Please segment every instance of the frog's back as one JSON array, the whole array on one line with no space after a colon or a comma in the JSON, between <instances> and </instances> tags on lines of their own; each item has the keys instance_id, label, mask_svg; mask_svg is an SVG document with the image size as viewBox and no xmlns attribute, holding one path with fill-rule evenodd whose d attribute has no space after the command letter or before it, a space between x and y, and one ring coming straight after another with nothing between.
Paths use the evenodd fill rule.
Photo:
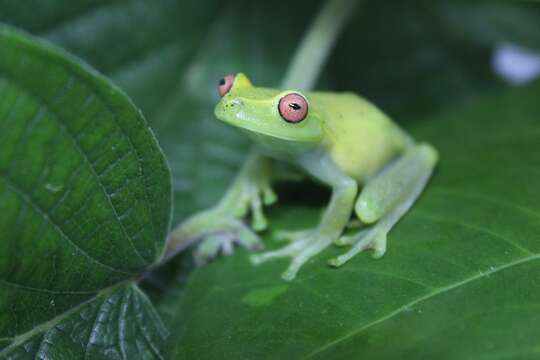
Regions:
<instances>
[{"instance_id":1,"label":"frog's back","mask_svg":"<svg viewBox=\"0 0 540 360\"><path fill-rule=\"evenodd\" d=\"M410 140L408 136L386 115L374 105L365 99L353 93L337 93L315 92L308 95L313 110L321 114L325 139L325 146L336 163L345 173L361 182L381 169L387 162L400 153Z\"/></svg>"}]
</instances>

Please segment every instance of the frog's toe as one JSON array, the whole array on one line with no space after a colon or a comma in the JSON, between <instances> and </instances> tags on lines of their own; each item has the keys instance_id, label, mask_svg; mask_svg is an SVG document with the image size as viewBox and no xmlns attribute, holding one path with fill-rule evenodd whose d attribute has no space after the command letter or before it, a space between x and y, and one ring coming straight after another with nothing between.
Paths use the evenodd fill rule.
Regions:
<instances>
[{"instance_id":1,"label":"frog's toe","mask_svg":"<svg viewBox=\"0 0 540 360\"><path fill-rule=\"evenodd\" d=\"M305 263L318 254L332 243L334 239L328 236L320 234L317 234L314 239L310 242L308 246L304 247L292 257L292 261L286 271L282 273L282 278L285 280L293 280L300 269Z\"/></svg>"},{"instance_id":2,"label":"frog's toe","mask_svg":"<svg viewBox=\"0 0 540 360\"><path fill-rule=\"evenodd\" d=\"M270 186L266 181L261 183L247 184L242 190L242 199L241 204L237 206L236 216L241 217L247 215L249 209L251 212L251 226L256 231L262 231L266 229L268 224L267 220L264 214L263 207L273 204L277 201L277 196Z\"/></svg>"},{"instance_id":3,"label":"frog's toe","mask_svg":"<svg viewBox=\"0 0 540 360\"><path fill-rule=\"evenodd\" d=\"M354 243L355 236L341 236L333 242L334 245L339 247L343 247L348 246Z\"/></svg>"},{"instance_id":4,"label":"frog's toe","mask_svg":"<svg viewBox=\"0 0 540 360\"><path fill-rule=\"evenodd\" d=\"M336 246L340 247L349 246L355 244L361 236L364 236L368 231L368 229L363 229L356 234L354 235L343 235L336 239L333 243Z\"/></svg>"},{"instance_id":5,"label":"frog's toe","mask_svg":"<svg viewBox=\"0 0 540 360\"><path fill-rule=\"evenodd\" d=\"M258 254L251 255L250 259L253 265L258 265L271 259L278 258L287 257L291 257L295 254L299 252L304 243L300 241L296 241L291 243L288 245L279 249Z\"/></svg>"},{"instance_id":6,"label":"frog's toe","mask_svg":"<svg viewBox=\"0 0 540 360\"><path fill-rule=\"evenodd\" d=\"M277 195L270 186L265 186L262 188L263 200L264 205L271 205L277 202L278 198Z\"/></svg>"},{"instance_id":7,"label":"frog's toe","mask_svg":"<svg viewBox=\"0 0 540 360\"><path fill-rule=\"evenodd\" d=\"M219 254L220 250L226 255L230 255L234 251L232 241L231 235L227 233L218 233L207 236L196 249L194 255L194 260L197 265L200 266L207 264L210 260L214 258Z\"/></svg>"},{"instance_id":8,"label":"frog's toe","mask_svg":"<svg viewBox=\"0 0 540 360\"><path fill-rule=\"evenodd\" d=\"M254 254L249 258L255 266L271 259L287 257L293 259L286 271L282 274L282 278L286 280L293 280L300 268L309 260L331 244L335 238L321 234L317 231L309 230L304 230L295 232L281 232L282 238L293 241L291 243L279 249L258 254Z\"/></svg>"},{"instance_id":9,"label":"frog's toe","mask_svg":"<svg viewBox=\"0 0 540 360\"><path fill-rule=\"evenodd\" d=\"M339 244L344 245L348 244L352 245L351 249L345 253L328 261L328 264L333 267L340 267L356 255L361 252L367 249L374 249L373 257L378 258L383 256L386 250L386 239L388 230L379 226L373 226L372 228L361 231L355 235L351 236L342 236Z\"/></svg>"},{"instance_id":10,"label":"frog's toe","mask_svg":"<svg viewBox=\"0 0 540 360\"><path fill-rule=\"evenodd\" d=\"M264 249L264 244L260 237L254 232L246 226L242 226L238 231L237 237L235 241L243 247L250 251L259 251Z\"/></svg>"},{"instance_id":11,"label":"frog's toe","mask_svg":"<svg viewBox=\"0 0 540 360\"><path fill-rule=\"evenodd\" d=\"M235 245L237 244L250 251L258 251L264 249L264 243L258 235L247 226L240 221L234 220L226 224L228 225L222 230L205 236L195 251L194 256L196 264L203 265L207 263L221 253L226 256L234 254Z\"/></svg>"},{"instance_id":12,"label":"frog's toe","mask_svg":"<svg viewBox=\"0 0 540 360\"><path fill-rule=\"evenodd\" d=\"M251 207L252 219L252 228L256 231L261 231L265 230L268 224L267 220L262 209L262 203L260 198L257 196L252 198L250 202Z\"/></svg>"},{"instance_id":13,"label":"frog's toe","mask_svg":"<svg viewBox=\"0 0 540 360\"><path fill-rule=\"evenodd\" d=\"M386 233L382 233L378 235L378 236L375 240L372 245L373 251L374 249L373 256L374 258L378 259L384 256L385 252L386 254L387 235Z\"/></svg>"}]
</instances>

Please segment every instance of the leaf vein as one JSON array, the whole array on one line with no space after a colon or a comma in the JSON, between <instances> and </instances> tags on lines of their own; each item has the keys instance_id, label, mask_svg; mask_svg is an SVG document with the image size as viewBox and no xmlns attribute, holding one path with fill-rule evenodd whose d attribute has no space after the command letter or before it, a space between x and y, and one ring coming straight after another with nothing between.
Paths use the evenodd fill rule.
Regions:
<instances>
[{"instance_id":1,"label":"leaf vein","mask_svg":"<svg viewBox=\"0 0 540 360\"><path fill-rule=\"evenodd\" d=\"M502 205L517 211L531 215L540 219L540 213L530 208L523 206L514 204L498 198L486 194L474 193L476 194L453 190L440 186L433 186L434 191L441 194L458 196L478 200L482 200Z\"/></svg>"},{"instance_id":2,"label":"leaf vein","mask_svg":"<svg viewBox=\"0 0 540 360\"><path fill-rule=\"evenodd\" d=\"M470 224L463 222L457 222L445 219L438 216L434 216L417 210L414 214L423 218L438 222L449 223L457 225L487 234L508 244L523 253L527 255L534 255L535 253L519 244L488 229L477 225Z\"/></svg>"},{"instance_id":3,"label":"leaf vein","mask_svg":"<svg viewBox=\"0 0 540 360\"><path fill-rule=\"evenodd\" d=\"M136 316L142 313L138 310L134 317L140 329L147 344L159 360L164 360L164 358L160 351L158 346L156 346L147 332L145 324L141 323L140 316ZM140 291L136 290L132 290L133 292L137 291L137 294L133 293L133 300L134 308L139 309L141 308L140 297L146 296ZM152 320L160 322L159 316L156 319L157 314L155 314L153 307L149 306L151 307L148 311L152 312L153 318ZM158 328L159 335L163 335L164 328L163 328L161 323L155 324ZM151 316L150 313L146 315Z\"/></svg>"},{"instance_id":4,"label":"leaf vein","mask_svg":"<svg viewBox=\"0 0 540 360\"><path fill-rule=\"evenodd\" d=\"M22 284L17 283L3 279L0 279L0 286L19 288L26 290L44 293L62 295L79 295L94 294L96 293L101 289L84 291L60 290L52 290L44 288L39 288Z\"/></svg>"},{"instance_id":5,"label":"leaf vein","mask_svg":"<svg viewBox=\"0 0 540 360\"><path fill-rule=\"evenodd\" d=\"M69 136L76 149L83 158L96 178L97 182L101 188L115 215L118 218L115 206L113 205L112 200L96 170L94 165L90 160L86 152L81 147L77 138L67 127L63 120L49 108L43 98L37 94L26 88L25 88L27 92L33 96L39 101L41 105L50 110L54 118L60 126ZM109 106L105 100L98 94L98 96L109 110L113 116L114 121L137 155L138 162L139 174L145 184L145 196L148 200L147 191L148 187L143 175L141 167L141 157L138 153L134 145L123 129L119 124L115 113ZM149 263L144 259L135 246L131 238L128 234L123 222L119 219L118 221L125 236L136 254L145 266ZM72 75L65 84L63 91L65 92L69 91L73 83L74 76ZM8 77L10 77L16 82L16 74L9 73ZM152 226L154 230L154 219L150 216ZM68 68L64 69L70 73L72 70ZM90 86L89 82L85 82L86 86ZM8 73L9 69L3 69ZM149 209L146 207L147 213ZM153 232L155 235L155 229Z\"/></svg>"},{"instance_id":6,"label":"leaf vein","mask_svg":"<svg viewBox=\"0 0 540 360\"><path fill-rule=\"evenodd\" d=\"M432 292L419 297L377 319L363 326L358 329L348 333L324 345L303 357L302 359L307 359L312 358L316 355L332 347L341 342L351 338L372 327L396 316L408 309L420 303L428 300L439 295L470 283L482 278L492 275L521 264L540 259L540 254L534 254L500 266L496 268L488 274L484 273L480 273L444 287L439 288Z\"/></svg>"},{"instance_id":7,"label":"leaf vein","mask_svg":"<svg viewBox=\"0 0 540 360\"><path fill-rule=\"evenodd\" d=\"M92 256L88 253L84 251L81 247L74 242L65 234L61 228L34 200L26 195L23 190L19 188L17 184L13 183L6 175L7 174L0 173L0 177L3 178L5 183L9 187L23 199L27 204L31 205L33 209L37 211L46 221L50 223L59 235L68 243L72 245L75 249L92 262L110 271L126 275L130 275L132 274L115 268L105 264L101 262L96 258Z\"/></svg>"},{"instance_id":8,"label":"leaf vein","mask_svg":"<svg viewBox=\"0 0 540 360\"><path fill-rule=\"evenodd\" d=\"M114 214L118 219L122 231L130 244L135 253L146 266L148 263L139 252L127 231L123 222L118 216L116 208L109 193L106 189L94 165L90 160L87 153L82 148L79 142L73 133L69 129L61 118L56 113L54 117L55 118L63 130L68 134L69 134L73 144L88 165L102 190ZM120 125L118 124L115 113L112 110L111 113L117 125L122 133L127 139L134 150L136 150L128 137L124 132ZM70 76L64 89L67 93L74 82L74 77ZM33 95L37 97L37 95L32 93ZM106 102L102 100L105 105Z\"/></svg>"}]
</instances>

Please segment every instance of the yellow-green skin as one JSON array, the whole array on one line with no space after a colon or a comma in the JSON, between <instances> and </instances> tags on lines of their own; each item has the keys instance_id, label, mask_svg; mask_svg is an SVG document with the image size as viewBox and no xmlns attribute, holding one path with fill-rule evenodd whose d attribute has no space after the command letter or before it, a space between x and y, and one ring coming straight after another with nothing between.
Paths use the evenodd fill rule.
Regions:
<instances>
[{"instance_id":1,"label":"yellow-green skin","mask_svg":"<svg viewBox=\"0 0 540 360\"><path fill-rule=\"evenodd\" d=\"M292 262L282 276L287 280L292 280L302 265L332 243L339 245L351 245L351 250L328 262L333 266L341 266L359 252L369 248L374 249L376 258L382 256L386 249L386 235L418 197L426 184L437 161L437 152L429 144L417 144L373 104L355 94L347 93L316 92L302 93L293 89L283 90L255 87L243 73L235 75L232 86L215 108L216 118L241 129L254 141L255 149L226 195L216 207L193 217L173 232L171 244L181 244L191 238L206 236L199 252L204 257L214 256L223 242L223 252L230 252L230 241L238 242L249 248L254 248L261 243L258 237L233 217L242 216L251 210L254 230L259 231L267 226L261 207L274 202L276 198L270 187L271 179L277 174L273 163L281 161L292 165L332 189L330 202L317 228L298 232L280 232L278 237L290 240L290 244L281 249L252 256L253 263L257 264L275 257L292 257ZM291 93L300 94L308 101L308 113L302 121L294 123L286 121L279 112L280 99ZM374 224L352 236L343 235L353 212L364 225Z\"/></svg>"},{"instance_id":2,"label":"yellow-green skin","mask_svg":"<svg viewBox=\"0 0 540 360\"><path fill-rule=\"evenodd\" d=\"M310 105L310 113L308 121L318 122L321 129L321 137L318 141L319 145L325 149L333 160L344 173L362 183L404 149L409 139L389 118L376 107L364 99L352 93L344 93L340 94L324 92L305 93ZM286 124L291 126L291 132L295 132L295 124Z\"/></svg>"},{"instance_id":3,"label":"yellow-green skin","mask_svg":"<svg viewBox=\"0 0 540 360\"><path fill-rule=\"evenodd\" d=\"M300 155L317 147L322 148L344 173L362 183L403 150L411 139L399 128L378 108L366 100L352 93L310 92L301 94L307 99L309 106L308 117L299 123L285 122L277 110L280 99L292 91L282 91L274 89L254 87L246 76L241 73L236 75L233 86L216 107L215 114L218 119L248 131L256 143L272 156L291 162L291 155Z\"/></svg>"}]
</instances>

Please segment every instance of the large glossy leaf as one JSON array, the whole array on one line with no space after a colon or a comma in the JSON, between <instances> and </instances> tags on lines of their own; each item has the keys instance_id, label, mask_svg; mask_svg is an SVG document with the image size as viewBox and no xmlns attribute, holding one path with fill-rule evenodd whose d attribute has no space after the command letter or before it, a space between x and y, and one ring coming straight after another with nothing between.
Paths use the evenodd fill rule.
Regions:
<instances>
[{"instance_id":1,"label":"large glossy leaf","mask_svg":"<svg viewBox=\"0 0 540 360\"><path fill-rule=\"evenodd\" d=\"M309 359L419 359L536 358L538 351L540 280L540 190L538 186L540 153L540 106L537 100L540 88L538 83L532 87L485 100L480 103L416 125L411 129L417 138L432 142L440 152L440 164L434 177L420 200L389 235L389 252L379 261L366 254L357 257L340 269L330 269L325 261L345 250L333 248L324 252L301 270L298 277L292 282L281 281L280 273L288 263L284 259L255 268L250 265L245 254L221 259L206 268L196 270L188 281L185 291L177 300L176 321L172 328L177 346L176 358L220 359L243 358L269 359L280 358ZM300 228L316 224L319 208L281 206L271 212L272 229ZM266 236L271 246L282 246Z\"/></svg>"},{"instance_id":2,"label":"large glossy leaf","mask_svg":"<svg viewBox=\"0 0 540 360\"><path fill-rule=\"evenodd\" d=\"M104 78L77 60L60 51L2 25L0 29L0 189L0 309L0 340L3 347L11 345L5 352L10 352L37 332L47 331L65 318L65 313L94 297L104 289L138 276L161 257L170 222L171 204L170 173L164 157L142 115L121 91ZM89 323L93 315L76 312L77 316ZM137 293L130 293L131 300L143 306ZM93 345L93 338L88 338L85 344ZM121 309L129 311L128 304ZM109 346L122 346L120 342Z\"/></svg>"}]
</instances>

